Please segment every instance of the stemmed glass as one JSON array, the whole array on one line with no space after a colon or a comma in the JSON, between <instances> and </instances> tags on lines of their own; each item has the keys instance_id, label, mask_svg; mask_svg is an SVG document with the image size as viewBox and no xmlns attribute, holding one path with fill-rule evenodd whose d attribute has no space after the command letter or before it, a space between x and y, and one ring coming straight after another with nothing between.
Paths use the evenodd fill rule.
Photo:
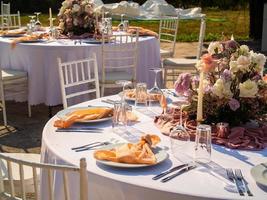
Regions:
<instances>
[{"instance_id":1,"label":"stemmed glass","mask_svg":"<svg viewBox=\"0 0 267 200\"><path fill-rule=\"evenodd\" d=\"M155 74L155 78L154 85L148 92L149 99L148 97L149 103L149 107L154 106L152 105L157 105L161 103L159 98L161 98L163 94L163 93L159 87L158 88L157 79L158 73L162 71L162 69L160 68L151 68L150 71L153 71ZM156 100L159 99L159 101Z\"/></svg>"},{"instance_id":2,"label":"stemmed glass","mask_svg":"<svg viewBox=\"0 0 267 200\"><path fill-rule=\"evenodd\" d=\"M121 14L121 21L119 25L118 26L118 31L123 31L124 29L124 24L123 19L125 15L126 14Z\"/></svg>"},{"instance_id":3,"label":"stemmed glass","mask_svg":"<svg viewBox=\"0 0 267 200\"><path fill-rule=\"evenodd\" d=\"M36 19L35 26L36 30L39 30L40 29L42 24L41 23L39 19L39 14L40 16L41 12L34 12L35 15L36 13Z\"/></svg>"}]
</instances>

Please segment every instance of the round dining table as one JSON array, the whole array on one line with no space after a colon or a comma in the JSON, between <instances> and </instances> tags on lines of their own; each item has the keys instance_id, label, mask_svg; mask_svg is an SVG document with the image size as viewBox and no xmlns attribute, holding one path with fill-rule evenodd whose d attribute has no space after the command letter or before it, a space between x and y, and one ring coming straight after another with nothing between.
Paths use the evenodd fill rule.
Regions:
<instances>
[{"instance_id":1,"label":"round dining table","mask_svg":"<svg viewBox=\"0 0 267 200\"><path fill-rule=\"evenodd\" d=\"M124 135L113 133L111 120L98 123L93 123L75 124L77 129L84 127L99 128L101 132L96 131L80 132L71 131L61 132L56 132L57 129L53 126L54 121L58 119L57 114L48 121L43 130L41 154L41 161L45 163L78 166L80 158L86 158L87 164L89 200L96 200L105 199L112 200L139 200L143 199L150 200L168 200L215 199L255 199L260 200L267 199L267 194L254 180L250 172L253 166L266 162L267 149L260 151L252 151L236 150L216 145L212 145L211 160L210 164L198 164L196 168L185 173L163 184L160 180L152 180L154 176L173 167L182 164L173 155L170 146L170 141L169 137L161 134L154 124L152 116L134 109L134 113L138 116L138 122L129 125L128 129L129 134ZM114 143L120 143L131 142L132 138L138 138L142 134L156 134L162 139L158 146L163 149L168 153L168 158L160 164L139 168L123 168L107 166L96 161L93 155L93 150L74 152L71 148L98 141ZM248 185L253 195L252 197L244 196L240 196L235 185L227 177L226 168L241 169L248 183ZM79 174L69 174L70 194L72 199L78 199L79 191ZM64 199L64 191L62 181L62 175L54 173L54 183L55 199L59 200ZM76 105L73 107L104 106L113 106L103 102L103 99L108 99L119 100L119 96L116 95L93 100ZM42 200L46 200L48 192L47 187L48 183L44 171L40 176L41 186L40 196ZM193 150L188 155L193 155Z\"/></svg>"},{"instance_id":2,"label":"round dining table","mask_svg":"<svg viewBox=\"0 0 267 200\"><path fill-rule=\"evenodd\" d=\"M22 70L28 72L29 86L29 96L28 98L30 105L36 105L42 103L51 106L62 104L57 58L59 57L64 62L77 60L87 58L93 53L96 53L99 74L101 74L102 59L101 44L96 42L84 39L85 40L80 40L60 39L52 41L44 41L28 43L17 43L13 49L11 43L14 38L0 37L0 68L5 69ZM149 87L153 86L154 77L149 70L149 68L156 67L160 67L160 48L158 38L147 36L145 37L139 37L138 45L137 78L137 82L147 82ZM16 96L9 100L22 101L21 97Z\"/></svg>"}]
</instances>

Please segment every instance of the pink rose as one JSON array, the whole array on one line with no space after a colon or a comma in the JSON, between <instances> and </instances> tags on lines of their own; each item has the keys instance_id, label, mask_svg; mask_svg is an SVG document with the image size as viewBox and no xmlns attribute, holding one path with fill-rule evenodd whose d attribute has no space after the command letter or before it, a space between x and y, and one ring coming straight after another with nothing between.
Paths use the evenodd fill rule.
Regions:
<instances>
[{"instance_id":1,"label":"pink rose","mask_svg":"<svg viewBox=\"0 0 267 200\"><path fill-rule=\"evenodd\" d=\"M203 55L201 59L202 59L203 63L202 69L204 72L208 72L213 71L216 66L216 63L212 56L210 54L206 54L204 55Z\"/></svg>"}]
</instances>

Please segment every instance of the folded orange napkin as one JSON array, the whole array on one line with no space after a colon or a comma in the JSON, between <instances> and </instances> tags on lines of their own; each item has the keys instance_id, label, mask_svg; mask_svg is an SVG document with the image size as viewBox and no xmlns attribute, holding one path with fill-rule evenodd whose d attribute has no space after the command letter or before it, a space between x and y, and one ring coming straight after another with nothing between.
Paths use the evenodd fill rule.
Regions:
<instances>
[{"instance_id":1,"label":"folded orange napkin","mask_svg":"<svg viewBox=\"0 0 267 200\"><path fill-rule=\"evenodd\" d=\"M139 142L135 144L129 143L123 145L109 150L98 150L94 152L94 157L99 160L103 160L117 162L121 163L138 164L147 164L151 165L156 164L157 160L152 150L151 151L151 147L153 147L160 142L160 138L159 137L155 135L151 135L147 134L141 138Z\"/></svg>"},{"instance_id":2,"label":"folded orange napkin","mask_svg":"<svg viewBox=\"0 0 267 200\"><path fill-rule=\"evenodd\" d=\"M99 108L90 108L86 109L76 110L68 114L66 118L57 120L54 122L54 126L60 128L66 128L70 127L73 123L78 122L91 120L100 119L110 116L112 116L113 112L113 110L112 108L108 108L103 107Z\"/></svg>"}]
</instances>

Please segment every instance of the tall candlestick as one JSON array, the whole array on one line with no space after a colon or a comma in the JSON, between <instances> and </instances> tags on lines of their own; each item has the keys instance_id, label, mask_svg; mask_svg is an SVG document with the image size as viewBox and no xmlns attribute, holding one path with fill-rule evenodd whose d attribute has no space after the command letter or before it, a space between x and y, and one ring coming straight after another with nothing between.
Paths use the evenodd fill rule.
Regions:
<instances>
[{"instance_id":1,"label":"tall candlestick","mask_svg":"<svg viewBox=\"0 0 267 200\"><path fill-rule=\"evenodd\" d=\"M203 120L203 87L204 73L202 70L200 73L199 87L198 92L198 97L197 112L197 121L200 122Z\"/></svg>"},{"instance_id":2,"label":"tall candlestick","mask_svg":"<svg viewBox=\"0 0 267 200\"><path fill-rule=\"evenodd\" d=\"M53 25L52 18L52 10L53 9L49 8L49 15L50 27L54 26Z\"/></svg>"}]
</instances>

